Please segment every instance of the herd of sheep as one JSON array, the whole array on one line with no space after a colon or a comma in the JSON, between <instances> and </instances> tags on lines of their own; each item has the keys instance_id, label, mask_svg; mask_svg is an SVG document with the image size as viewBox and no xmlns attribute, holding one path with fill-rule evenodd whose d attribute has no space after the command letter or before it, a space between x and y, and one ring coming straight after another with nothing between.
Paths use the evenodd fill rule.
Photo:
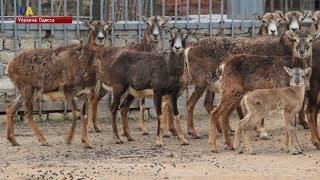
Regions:
<instances>
[{"instance_id":1,"label":"herd of sheep","mask_svg":"<svg viewBox=\"0 0 320 180\"><path fill-rule=\"evenodd\" d=\"M296 11L291 11L284 14L280 10L271 13L257 14L256 17L262 24L258 35L253 37L213 37L203 38L193 43L187 43L188 36L192 36L194 31L182 28L166 27L171 18L158 16L140 17L147 25L142 41L138 44L133 43L123 47L109 47L110 36L109 32L115 22L93 21L83 23L89 28L88 41L82 45L71 45L50 49L37 49L21 52L8 64L8 75L20 93L7 107L7 138L13 146L19 145L14 134L14 116L16 111L23 106L25 111L25 118L42 146L51 146L33 119L33 102L40 99L49 101L66 100L72 111L71 126L66 138L67 143L71 143L76 126L77 116L76 97L86 100L81 110L81 127L82 141L87 149L92 147L88 135L89 128L99 133L101 131L97 118L97 107L99 102L107 92L112 92L113 97L110 107L114 143L123 143L119 135L117 125L117 112L120 110L123 132L129 142L134 140L130 132L128 121L129 107L135 99L153 98L158 120L156 139L156 146L163 146L162 138L164 131L168 130L177 137L182 146L189 144L184 136L181 125L181 118L177 105L177 99L188 86L192 84L196 87L187 102L187 132L194 138L200 137L194 127L193 114L195 105L205 91L205 101L204 106L210 115L209 142L212 152L218 152L216 136L218 130L222 133L224 141L230 149L235 149L237 153L241 153L243 147L241 143L242 138L250 154L256 154L248 134L248 130L257 130L261 139L269 139L268 134L264 127L264 121L269 111L280 108L283 112L283 117L285 121L286 145L290 154L300 154L302 150L298 142L294 127L295 118L298 117L300 123L305 129L310 128L312 142L320 150L320 142L317 126L317 116L320 105L320 42L318 38L320 34L320 12L307 11L303 13ZM241 120L237 124L235 134L235 140L231 142L230 133L229 116L236 109ZM164 53L159 53L157 48L164 34L170 36L170 49ZM143 134L149 133L142 115L139 122L139 127ZM221 98L217 107L212 106L215 93L219 93ZM310 24L302 24L306 19Z\"/></svg>"}]
</instances>

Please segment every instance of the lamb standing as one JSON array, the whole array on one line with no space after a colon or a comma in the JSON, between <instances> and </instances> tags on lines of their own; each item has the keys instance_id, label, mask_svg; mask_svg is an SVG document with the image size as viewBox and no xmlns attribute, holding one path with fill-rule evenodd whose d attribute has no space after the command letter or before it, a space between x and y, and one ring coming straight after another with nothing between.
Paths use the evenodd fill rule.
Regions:
<instances>
[{"instance_id":1,"label":"lamb standing","mask_svg":"<svg viewBox=\"0 0 320 180\"><path fill-rule=\"evenodd\" d=\"M305 91L309 86L309 78L311 75L311 69L310 67L306 69L296 68L291 69L287 67L284 67L285 71L289 74L290 78L290 85L289 87L274 89L261 89L255 90L246 94L243 98L241 102L241 106L243 111L247 111L247 115L240 121L238 122L236 131L235 136L234 146L238 154L242 152L242 148L240 145L240 135L243 134L244 141L248 150L252 155L257 154L253 147L250 140L247 132L252 129L264 119L265 119L269 111L276 110L279 106L283 111L283 116L285 120L285 125L286 133L288 138L288 149L291 154L294 155L302 153L302 150L297 140L297 137L293 127L292 123L295 117L301 108L304 100Z\"/></svg>"}]
</instances>

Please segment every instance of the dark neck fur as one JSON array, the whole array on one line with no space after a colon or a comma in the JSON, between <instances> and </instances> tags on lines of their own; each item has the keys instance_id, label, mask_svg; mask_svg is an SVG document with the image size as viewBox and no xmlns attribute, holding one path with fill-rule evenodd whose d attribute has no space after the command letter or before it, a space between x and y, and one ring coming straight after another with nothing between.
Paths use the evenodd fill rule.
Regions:
<instances>
[{"instance_id":1,"label":"dark neck fur","mask_svg":"<svg viewBox=\"0 0 320 180\"><path fill-rule=\"evenodd\" d=\"M184 51L178 54L176 53L172 50L170 50L170 53L168 63L168 70L170 75L175 76L181 76L183 74L184 68Z\"/></svg>"}]
</instances>

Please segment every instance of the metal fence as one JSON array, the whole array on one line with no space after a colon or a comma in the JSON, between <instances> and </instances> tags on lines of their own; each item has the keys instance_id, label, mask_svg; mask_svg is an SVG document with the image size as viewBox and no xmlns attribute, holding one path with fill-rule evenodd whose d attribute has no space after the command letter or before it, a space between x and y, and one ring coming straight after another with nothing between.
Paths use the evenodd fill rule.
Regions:
<instances>
[{"instance_id":1,"label":"metal fence","mask_svg":"<svg viewBox=\"0 0 320 180\"><path fill-rule=\"evenodd\" d=\"M122 31L128 31L132 30L137 32L136 37L137 41L140 42L142 33L146 26L145 23L141 22L138 17L141 15L149 16L154 15L168 16L167 6L168 0L135 0L135 10L130 9L129 4L129 0L97 0L98 1L89 0L88 10L88 14L80 14L80 8L83 4L83 0L76 0L76 13L72 16L73 20L72 24L65 25L45 24L38 25L34 24L17 24L15 23L19 7L24 6L29 7L31 0L25 0L23 5L21 0L12 0L13 10L13 16L5 15L4 0L0 0L1 10L0 18L1 26L1 31L0 35L3 39L8 38L13 38L14 42L14 51L15 55L20 51L19 44L20 32L25 32L34 31L38 32L36 39L38 43L38 47L41 46L42 31L50 32L53 38L63 38L64 44L68 44L68 31L75 32L76 36L80 36L80 31L87 31L80 20L90 20L94 18L93 14L98 12L93 7L95 3L99 3L99 17L94 17L102 20L118 20L113 28L111 34L112 44L115 44L115 33ZM197 13L190 14L190 0L180 1L182 0L174 0L174 12L169 26L172 26L207 30L207 36L213 36L217 34L216 32L223 32L226 28L234 38L236 29L243 30L247 28L251 28L253 33L255 28L259 28L260 22L255 21L253 14L267 11L273 11L279 9L284 11L297 10L305 10L307 6L312 9L319 9L320 1L311 0L280 0L276 1L256 0L207 0L207 13L201 14L203 7L200 5L205 1L197 0ZM36 16L41 16L43 11L42 7L41 0L33 0L32 4L36 4L36 7L32 7L36 12ZM116 9L119 2L124 3L123 18L117 19L116 14ZM57 15L54 5L55 0L46 0L50 2L50 15L53 16ZM67 0L62 0L63 4L63 15L69 15L68 8L68 4ZM219 4L220 12L213 12L213 3ZM129 19L130 13L136 14L136 20ZM178 10L181 5L185 6L185 12ZM299 1L299 6L296 10L296 3L294 3ZM149 9L143 12L141 7ZM155 6L157 3L157 9Z\"/></svg>"}]
</instances>

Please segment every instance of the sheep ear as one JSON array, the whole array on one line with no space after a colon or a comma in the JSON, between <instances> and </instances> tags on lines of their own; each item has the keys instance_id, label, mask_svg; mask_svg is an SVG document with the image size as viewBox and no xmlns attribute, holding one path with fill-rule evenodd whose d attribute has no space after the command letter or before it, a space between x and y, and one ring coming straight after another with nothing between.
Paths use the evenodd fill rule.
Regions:
<instances>
[{"instance_id":1,"label":"sheep ear","mask_svg":"<svg viewBox=\"0 0 320 180\"><path fill-rule=\"evenodd\" d=\"M290 39L295 40L296 36L296 34L290 30L286 30L285 33Z\"/></svg>"},{"instance_id":2,"label":"sheep ear","mask_svg":"<svg viewBox=\"0 0 320 180\"><path fill-rule=\"evenodd\" d=\"M293 70L285 66L284 67L285 71L290 75L292 71Z\"/></svg>"},{"instance_id":3,"label":"sheep ear","mask_svg":"<svg viewBox=\"0 0 320 180\"><path fill-rule=\"evenodd\" d=\"M93 20L87 21L84 20L83 23L83 25L91 30L94 30L95 28L95 26L93 24L94 21Z\"/></svg>"},{"instance_id":4,"label":"sheep ear","mask_svg":"<svg viewBox=\"0 0 320 180\"><path fill-rule=\"evenodd\" d=\"M180 30L181 33L182 35L183 40L184 38L188 37L189 33L188 35L188 30L184 28L183 28L181 29Z\"/></svg>"},{"instance_id":5,"label":"sheep ear","mask_svg":"<svg viewBox=\"0 0 320 180\"><path fill-rule=\"evenodd\" d=\"M316 31L315 32L311 34L312 40L313 40L317 39L320 35L320 30Z\"/></svg>"},{"instance_id":6,"label":"sheep ear","mask_svg":"<svg viewBox=\"0 0 320 180\"><path fill-rule=\"evenodd\" d=\"M139 20L143 22L147 22L147 18L145 16L141 15L139 15Z\"/></svg>"},{"instance_id":7,"label":"sheep ear","mask_svg":"<svg viewBox=\"0 0 320 180\"><path fill-rule=\"evenodd\" d=\"M300 16L299 20L302 21L308 19L312 17L312 11L305 11L303 15L301 16Z\"/></svg>"},{"instance_id":8,"label":"sheep ear","mask_svg":"<svg viewBox=\"0 0 320 180\"><path fill-rule=\"evenodd\" d=\"M171 20L173 18L169 17L165 16L166 17L162 17L162 18L164 22L165 27Z\"/></svg>"},{"instance_id":9,"label":"sheep ear","mask_svg":"<svg viewBox=\"0 0 320 180\"><path fill-rule=\"evenodd\" d=\"M308 67L308 68L304 70L304 75L308 77L310 77L312 72L312 68L310 67Z\"/></svg>"},{"instance_id":10,"label":"sheep ear","mask_svg":"<svg viewBox=\"0 0 320 180\"><path fill-rule=\"evenodd\" d=\"M179 31L180 30L176 27L172 27L171 29L170 27L170 34L172 38L174 34L175 33Z\"/></svg>"},{"instance_id":11,"label":"sheep ear","mask_svg":"<svg viewBox=\"0 0 320 180\"><path fill-rule=\"evenodd\" d=\"M284 19L285 19L285 16L282 11L277 11L279 10L275 11L275 14L279 17L277 18Z\"/></svg>"},{"instance_id":12,"label":"sheep ear","mask_svg":"<svg viewBox=\"0 0 320 180\"><path fill-rule=\"evenodd\" d=\"M114 27L117 22L116 20L112 20L114 21L109 21L109 27Z\"/></svg>"},{"instance_id":13,"label":"sheep ear","mask_svg":"<svg viewBox=\"0 0 320 180\"><path fill-rule=\"evenodd\" d=\"M139 20L143 22L147 23L147 25L151 26L152 25L152 21L153 17L146 18L145 16L141 15L139 15Z\"/></svg>"},{"instance_id":14,"label":"sheep ear","mask_svg":"<svg viewBox=\"0 0 320 180\"><path fill-rule=\"evenodd\" d=\"M312 14L311 19L313 22L313 23L317 23L317 22L319 18L318 17L320 13L320 11L317 11Z\"/></svg>"},{"instance_id":15,"label":"sheep ear","mask_svg":"<svg viewBox=\"0 0 320 180\"><path fill-rule=\"evenodd\" d=\"M256 20L262 21L262 18L263 14L255 13L254 14L254 18L255 16Z\"/></svg>"},{"instance_id":16,"label":"sheep ear","mask_svg":"<svg viewBox=\"0 0 320 180\"><path fill-rule=\"evenodd\" d=\"M290 21L289 15L291 18L291 15L292 17L291 12L287 12L284 16L284 19L288 24Z\"/></svg>"}]
</instances>

